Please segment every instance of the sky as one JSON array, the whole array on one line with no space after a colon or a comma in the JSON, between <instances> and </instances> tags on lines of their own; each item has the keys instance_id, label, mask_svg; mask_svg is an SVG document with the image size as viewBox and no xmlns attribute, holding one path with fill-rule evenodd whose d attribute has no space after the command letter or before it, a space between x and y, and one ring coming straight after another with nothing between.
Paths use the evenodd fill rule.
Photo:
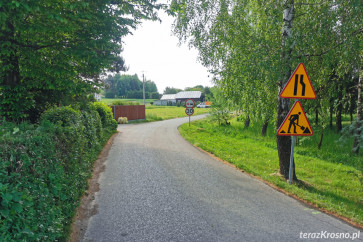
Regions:
<instances>
[{"instance_id":1,"label":"sky","mask_svg":"<svg viewBox=\"0 0 363 242\"><path fill-rule=\"evenodd\" d=\"M206 68L202 66L198 59L198 50L189 48L186 42L179 46L179 42L177 37L173 35L171 27L174 19L163 12L159 12L159 16L162 21L144 21L137 29L133 31L133 35L126 36L123 40L123 50L122 55L129 69L125 74L135 75L136 73L141 81L143 72L146 79L155 82L159 93L163 93L167 86L182 89L199 85L207 86L211 87L213 84Z\"/></svg>"}]
</instances>

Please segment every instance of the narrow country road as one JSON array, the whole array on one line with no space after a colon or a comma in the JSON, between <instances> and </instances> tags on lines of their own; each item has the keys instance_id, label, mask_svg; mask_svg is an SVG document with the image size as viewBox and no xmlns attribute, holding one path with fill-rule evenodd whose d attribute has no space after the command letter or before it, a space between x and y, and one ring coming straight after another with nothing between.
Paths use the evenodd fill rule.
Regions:
<instances>
[{"instance_id":1,"label":"narrow country road","mask_svg":"<svg viewBox=\"0 0 363 242\"><path fill-rule=\"evenodd\" d=\"M180 135L176 127L188 121L187 117L159 122L123 125L118 127L120 132L115 139L106 162L106 168L100 179L100 191L96 193L95 202L98 206L98 213L91 217L83 241L197 241L297 241L306 233L322 233L323 237L330 233L358 233L359 230L330 216L307 207L299 202L273 189L261 182L213 158L189 144ZM315 239L312 241L352 241L351 239ZM363 232L360 230L360 238L353 241L362 241Z\"/></svg>"}]
</instances>

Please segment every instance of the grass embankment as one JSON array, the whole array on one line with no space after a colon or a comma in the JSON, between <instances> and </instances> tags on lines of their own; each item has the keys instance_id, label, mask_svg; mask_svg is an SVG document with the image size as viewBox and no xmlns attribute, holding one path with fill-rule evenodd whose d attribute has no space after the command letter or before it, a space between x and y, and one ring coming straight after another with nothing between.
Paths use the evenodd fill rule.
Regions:
<instances>
[{"instance_id":1,"label":"grass embankment","mask_svg":"<svg viewBox=\"0 0 363 242\"><path fill-rule=\"evenodd\" d=\"M295 147L295 160L297 177L302 182L290 186L279 174L279 166L275 129L270 124L268 133L264 138L260 134L260 125L256 125L247 129L239 122L234 119L229 126L219 126L206 120L195 121L190 129L186 123L178 129L189 142L233 164L237 167L261 178L283 189L289 193L299 197L323 209L331 211L339 215L346 217L359 224L363 225L363 155L351 155L352 139L344 144L336 143L340 136L333 130L327 129L324 133L324 139L321 151L317 147L321 133L318 128L313 128L315 136L299 138L298 143Z\"/></svg>"},{"instance_id":2,"label":"grass embankment","mask_svg":"<svg viewBox=\"0 0 363 242\"><path fill-rule=\"evenodd\" d=\"M146 121L150 122L153 121L158 121L176 118L181 117L187 117L186 113L185 112L185 107L167 106L148 106L150 105L146 106ZM193 116L202 114L210 112L209 111L209 109L205 108L194 108L195 112L194 112Z\"/></svg>"}]
</instances>

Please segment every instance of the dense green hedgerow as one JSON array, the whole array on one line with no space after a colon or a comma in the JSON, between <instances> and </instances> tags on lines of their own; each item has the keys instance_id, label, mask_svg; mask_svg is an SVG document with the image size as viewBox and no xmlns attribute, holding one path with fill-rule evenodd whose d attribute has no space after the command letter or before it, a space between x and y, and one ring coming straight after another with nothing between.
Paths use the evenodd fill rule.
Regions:
<instances>
[{"instance_id":1,"label":"dense green hedgerow","mask_svg":"<svg viewBox=\"0 0 363 242\"><path fill-rule=\"evenodd\" d=\"M45 112L42 116L40 125L34 125L23 123L18 125L11 123L3 122L0 128L0 241L46 241L65 240L68 232L69 226L80 197L87 187L87 180L91 173L92 165L106 140L115 132L115 123L109 110L98 104L90 106L87 110L75 110L69 107L54 108Z\"/></svg>"},{"instance_id":2,"label":"dense green hedgerow","mask_svg":"<svg viewBox=\"0 0 363 242\"><path fill-rule=\"evenodd\" d=\"M99 102L95 102L92 107L93 108L97 111L101 119L101 120L103 127L107 127L107 131L112 132L113 132L113 130L117 128L117 121L113 119L112 109L105 104L106 103Z\"/></svg>"}]
</instances>

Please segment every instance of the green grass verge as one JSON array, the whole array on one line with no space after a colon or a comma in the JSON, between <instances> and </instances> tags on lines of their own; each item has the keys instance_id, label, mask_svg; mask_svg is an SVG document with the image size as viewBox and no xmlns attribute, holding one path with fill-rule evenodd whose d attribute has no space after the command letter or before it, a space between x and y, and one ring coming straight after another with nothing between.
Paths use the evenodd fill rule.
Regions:
<instances>
[{"instance_id":1,"label":"green grass verge","mask_svg":"<svg viewBox=\"0 0 363 242\"><path fill-rule=\"evenodd\" d=\"M233 120L230 126L219 126L211 123L207 120L194 121L189 129L187 123L178 128L183 137L193 144L248 172L276 185L286 191L314 204L318 207L331 211L348 218L357 223L363 224L363 177L362 173L363 155L351 155L352 140L344 144L336 143L340 136L335 131L327 129L324 133L323 147L319 151L316 147L320 137L320 131L313 127L315 135L310 137L300 138L298 143L295 147L295 154L296 172L298 179L303 181L297 184L289 185L279 174L279 165L274 127L270 126L268 134L263 138L260 134L260 125L256 125L247 129L243 128L243 123Z\"/></svg>"},{"instance_id":2,"label":"green grass verge","mask_svg":"<svg viewBox=\"0 0 363 242\"><path fill-rule=\"evenodd\" d=\"M146 106L146 121L157 121L171 119L181 117L187 117L187 116L185 112L185 107L167 106ZM201 114L208 113L210 110L206 108L194 108L195 112L193 116Z\"/></svg>"}]
</instances>

